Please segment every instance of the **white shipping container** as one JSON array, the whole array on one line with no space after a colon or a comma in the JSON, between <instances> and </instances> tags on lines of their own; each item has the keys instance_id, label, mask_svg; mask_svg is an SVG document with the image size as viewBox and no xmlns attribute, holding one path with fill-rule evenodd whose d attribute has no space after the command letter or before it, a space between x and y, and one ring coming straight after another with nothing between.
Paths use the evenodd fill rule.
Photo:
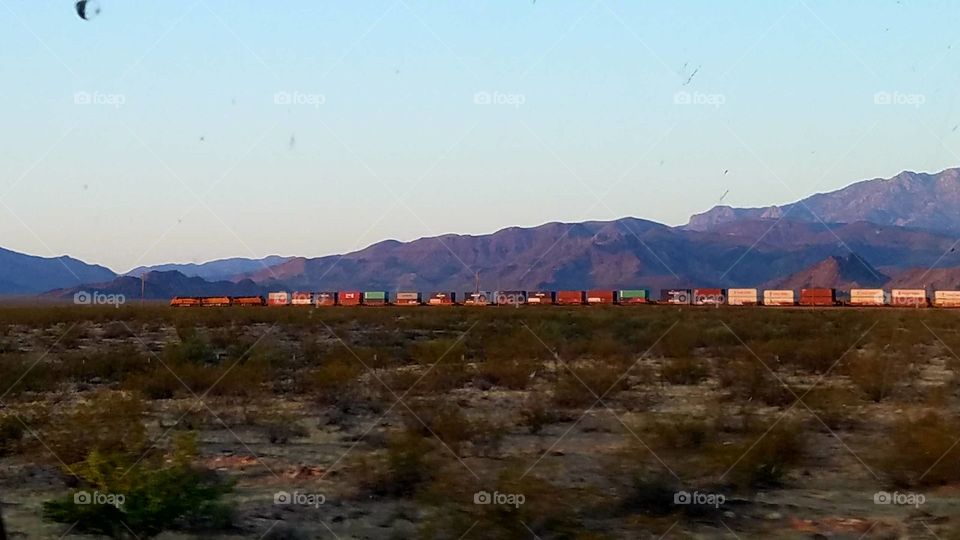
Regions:
<instances>
[{"instance_id":1,"label":"white shipping container","mask_svg":"<svg viewBox=\"0 0 960 540\"><path fill-rule=\"evenodd\" d=\"M893 289L891 292L891 301L892 305L901 306L924 306L927 302L927 292L923 289Z\"/></svg>"},{"instance_id":2,"label":"white shipping container","mask_svg":"<svg viewBox=\"0 0 960 540\"><path fill-rule=\"evenodd\" d=\"M728 305L737 305L754 304L758 303L758 293L757 289L728 289L727 294Z\"/></svg>"},{"instance_id":3,"label":"white shipping container","mask_svg":"<svg viewBox=\"0 0 960 540\"><path fill-rule=\"evenodd\" d=\"M934 304L938 306L947 307L960 307L960 291L952 290L946 290L942 291L934 291Z\"/></svg>"},{"instance_id":4,"label":"white shipping container","mask_svg":"<svg viewBox=\"0 0 960 540\"><path fill-rule=\"evenodd\" d=\"M885 295L883 289L851 289L850 294L850 303L856 305L885 305Z\"/></svg>"},{"instance_id":5,"label":"white shipping container","mask_svg":"<svg viewBox=\"0 0 960 540\"><path fill-rule=\"evenodd\" d=\"M419 293L415 292L397 292L396 295L396 300L415 300L419 299Z\"/></svg>"},{"instance_id":6,"label":"white shipping container","mask_svg":"<svg viewBox=\"0 0 960 540\"><path fill-rule=\"evenodd\" d=\"M793 290L765 290L763 296L763 301L764 305L795 305L795 294Z\"/></svg>"},{"instance_id":7,"label":"white shipping container","mask_svg":"<svg viewBox=\"0 0 960 540\"><path fill-rule=\"evenodd\" d=\"M312 305L313 301L312 293L295 293L292 295L291 304L294 305Z\"/></svg>"}]
</instances>

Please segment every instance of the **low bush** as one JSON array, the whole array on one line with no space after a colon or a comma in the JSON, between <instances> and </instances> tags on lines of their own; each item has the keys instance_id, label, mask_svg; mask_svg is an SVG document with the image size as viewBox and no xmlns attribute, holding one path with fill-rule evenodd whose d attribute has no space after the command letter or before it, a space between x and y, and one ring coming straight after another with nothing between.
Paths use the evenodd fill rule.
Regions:
<instances>
[{"instance_id":1,"label":"low bush","mask_svg":"<svg viewBox=\"0 0 960 540\"><path fill-rule=\"evenodd\" d=\"M661 376L669 383L679 385L695 385L707 379L710 375L710 364L705 360L693 357L683 357L679 358L665 359L661 372Z\"/></svg>"}]
</instances>

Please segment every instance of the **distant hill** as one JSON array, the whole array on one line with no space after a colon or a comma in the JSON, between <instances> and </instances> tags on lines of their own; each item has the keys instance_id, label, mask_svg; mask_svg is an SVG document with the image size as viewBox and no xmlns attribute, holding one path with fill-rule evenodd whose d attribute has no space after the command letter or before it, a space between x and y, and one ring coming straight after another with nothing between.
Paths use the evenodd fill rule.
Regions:
<instances>
[{"instance_id":1,"label":"distant hill","mask_svg":"<svg viewBox=\"0 0 960 540\"><path fill-rule=\"evenodd\" d=\"M885 285L889 288L925 288L929 290L960 290L960 267L954 267L952 268L936 268L932 269L924 268L917 268L906 270L898 274Z\"/></svg>"},{"instance_id":2,"label":"distant hill","mask_svg":"<svg viewBox=\"0 0 960 540\"><path fill-rule=\"evenodd\" d=\"M266 292L264 288L249 280L243 280L238 282L224 281L209 282L199 277L190 277L176 271L154 271L144 275L144 298L150 300L167 300L175 296L212 296L216 295L235 296L262 295ZM71 300L77 292L81 292L124 295L129 302L141 299L141 281L140 277L120 276L110 281L48 291L44 296L56 299Z\"/></svg>"},{"instance_id":3,"label":"distant hill","mask_svg":"<svg viewBox=\"0 0 960 540\"><path fill-rule=\"evenodd\" d=\"M848 223L864 221L886 226L906 227L946 233L960 233L960 169L954 168L931 174L905 171L889 179L876 179L861 181L832 192L814 195L791 204L761 208L732 208L728 206L718 206L704 213L692 216L685 228L700 231L710 230L721 224L743 220L774 220L783 217L796 221L835 223Z\"/></svg>"},{"instance_id":4,"label":"distant hill","mask_svg":"<svg viewBox=\"0 0 960 540\"><path fill-rule=\"evenodd\" d=\"M764 288L789 289L815 288L820 287L843 289L860 288L880 288L890 281L890 277L881 273L862 258L854 254L850 254L845 257L831 256L807 268L782 279L767 284Z\"/></svg>"},{"instance_id":5,"label":"distant hill","mask_svg":"<svg viewBox=\"0 0 960 540\"><path fill-rule=\"evenodd\" d=\"M102 266L89 264L67 256L48 258L28 255L0 248L0 295L20 295L35 294L55 288L75 286L84 283L104 281L112 279L116 276L114 272Z\"/></svg>"},{"instance_id":6,"label":"distant hill","mask_svg":"<svg viewBox=\"0 0 960 540\"><path fill-rule=\"evenodd\" d=\"M146 272L157 271L176 271L188 277L200 277L210 281L229 280L238 275L263 269L284 263L292 257L274 256L269 256L261 259L239 258L232 258L216 260L204 263L165 264L152 266L141 266L129 271L125 275L137 277Z\"/></svg>"}]
</instances>

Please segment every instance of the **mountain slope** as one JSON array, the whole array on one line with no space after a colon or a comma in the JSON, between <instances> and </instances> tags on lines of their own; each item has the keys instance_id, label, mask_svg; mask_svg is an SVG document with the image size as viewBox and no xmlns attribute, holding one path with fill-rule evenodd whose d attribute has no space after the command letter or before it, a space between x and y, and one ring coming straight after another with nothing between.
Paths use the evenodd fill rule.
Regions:
<instances>
[{"instance_id":1,"label":"mountain slope","mask_svg":"<svg viewBox=\"0 0 960 540\"><path fill-rule=\"evenodd\" d=\"M871 222L879 225L905 227L950 233L960 232L960 189L960 169L952 168L933 174L905 171L889 179L875 179L858 182L837 191L813 195L797 202L778 207L754 208L732 208L728 206L718 206L704 213L692 216L685 228L700 231L710 230L722 224L742 220L769 220L783 218L798 221L834 223Z\"/></svg>"},{"instance_id":2,"label":"mountain slope","mask_svg":"<svg viewBox=\"0 0 960 540\"><path fill-rule=\"evenodd\" d=\"M7 295L34 294L55 288L75 286L84 283L103 281L112 279L117 275L105 267L88 264L73 258L65 256L49 258L28 255L0 248L0 294Z\"/></svg>"},{"instance_id":3,"label":"mountain slope","mask_svg":"<svg viewBox=\"0 0 960 540\"><path fill-rule=\"evenodd\" d=\"M788 289L816 288L820 287L844 289L857 288L874 288L884 286L890 279L856 254L852 253L845 257L831 256L810 267L771 283L765 288Z\"/></svg>"},{"instance_id":4,"label":"mountain slope","mask_svg":"<svg viewBox=\"0 0 960 540\"><path fill-rule=\"evenodd\" d=\"M154 300L160 299L167 300L175 296L212 296L217 295L236 296L259 295L265 294L264 288L249 280L243 280L238 282L226 281L211 282L199 277L186 276L178 271L155 271L144 274L144 298ZM81 291L124 295L129 303L141 298L141 278L131 276L120 276L112 280L100 283L86 284L81 286L57 289L47 292L45 296L61 299L71 299L77 293Z\"/></svg>"},{"instance_id":5,"label":"mountain slope","mask_svg":"<svg viewBox=\"0 0 960 540\"><path fill-rule=\"evenodd\" d=\"M129 271L125 275L137 277L146 272L159 271L176 271L188 277L200 277L206 280L214 281L221 280L229 280L237 275L255 271L281 264L292 258L274 255L259 259L241 258L232 258L216 260L203 263L166 264L150 266L141 266Z\"/></svg>"}]
</instances>

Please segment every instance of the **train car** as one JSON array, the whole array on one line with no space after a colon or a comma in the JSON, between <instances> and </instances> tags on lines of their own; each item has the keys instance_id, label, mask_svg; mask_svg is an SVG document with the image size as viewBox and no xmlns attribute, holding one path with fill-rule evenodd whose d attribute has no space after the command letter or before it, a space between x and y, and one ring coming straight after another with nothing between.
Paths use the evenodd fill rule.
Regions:
<instances>
[{"instance_id":1,"label":"train car","mask_svg":"<svg viewBox=\"0 0 960 540\"><path fill-rule=\"evenodd\" d=\"M768 306L792 306L796 305L796 298L795 291L791 290L775 290L765 290L763 293L763 305Z\"/></svg>"},{"instance_id":2,"label":"train car","mask_svg":"<svg viewBox=\"0 0 960 540\"><path fill-rule=\"evenodd\" d=\"M290 294L287 292L269 292L267 299L267 306L284 306L290 304Z\"/></svg>"},{"instance_id":3,"label":"train car","mask_svg":"<svg viewBox=\"0 0 960 540\"><path fill-rule=\"evenodd\" d=\"M890 297L890 305L897 307L928 307L930 303L925 289L892 289Z\"/></svg>"},{"instance_id":4,"label":"train car","mask_svg":"<svg viewBox=\"0 0 960 540\"><path fill-rule=\"evenodd\" d=\"M313 293L309 292L293 292L291 296L291 305L298 306L311 306L314 304Z\"/></svg>"},{"instance_id":5,"label":"train car","mask_svg":"<svg viewBox=\"0 0 960 540\"><path fill-rule=\"evenodd\" d=\"M799 304L802 306L833 306L837 304L836 290L832 288L809 288L805 289L801 289Z\"/></svg>"},{"instance_id":6,"label":"train car","mask_svg":"<svg viewBox=\"0 0 960 540\"><path fill-rule=\"evenodd\" d=\"M198 307L202 305L202 301L201 298L195 297L178 297L173 298L170 303L170 307Z\"/></svg>"},{"instance_id":7,"label":"train car","mask_svg":"<svg viewBox=\"0 0 960 540\"><path fill-rule=\"evenodd\" d=\"M267 304L262 296L243 296L241 297L231 297L231 305L234 305L244 307L248 307L263 306Z\"/></svg>"},{"instance_id":8,"label":"train car","mask_svg":"<svg viewBox=\"0 0 960 540\"><path fill-rule=\"evenodd\" d=\"M689 289L661 289L660 302L662 303L674 305L690 305L692 302L692 291Z\"/></svg>"},{"instance_id":9,"label":"train car","mask_svg":"<svg viewBox=\"0 0 960 540\"><path fill-rule=\"evenodd\" d=\"M725 303L725 297L724 290L719 288L697 288L693 290L692 305L721 305Z\"/></svg>"},{"instance_id":10,"label":"train car","mask_svg":"<svg viewBox=\"0 0 960 540\"><path fill-rule=\"evenodd\" d=\"M493 303L496 305L502 305L515 306L527 304L527 292L518 290L505 290L503 291L495 291L493 298Z\"/></svg>"},{"instance_id":11,"label":"train car","mask_svg":"<svg viewBox=\"0 0 960 540\"><path fill-rule=\"evenodd\" d=\"M398 306L417 306L422 304L421 292L397 292L393 303Z\"/></svg>"},{"instance_id":12,"label":"train car","mask_svg":"<svg viewBox=\"0 0 960 540\"><path fill-rule=\"evenodd\" d=\"M366 306L386 306L389 302L389 294L385 291L365 291L363 294L362 304Z\"/></svg>"},{"instance_id":13,"label":"train car","mask_svg":"<svg viewBox=\"0 0 960 540\"><path fill-rule=\"evenodd\" d=\"M556 304L561 305L581 305L585 304L585 291L575 291L567 290L565 291L556 291L555 298Z\"/></svg>"},{"instance_id":14,"label":"train car","mask_svg":"<svg viewBox=\"0 0 960 540\"><path fill-rule=\"evenodd\" d=\"M731 288L726 291L727 304L733 306L755 306L759 304L758 290L749 288Z\"/></svg>"},{"instance_id":15,"label":"train car","mask_svg":"<svg viewBox=\"0 0 960 540\"><path fill-rule=\"evenodd\" d=\"M883 306L886 304L885 297L885 293L883 289L851 289L849 304L852 306Z\"/></svg>"},{"instance_id":16,"label":"train car","mask_svg":"<svg viewBox=\"0 0 960 540\"><path fill-rule=\"evenodd\" d=\"M430 292L425 303L430 306L452 306L456 304L456 293L452 292Z\"/></svg>"},{"instance_id":17,"label":"train car","mask_svg":"<svg viewBox=\"0 0 960 540\"><path fill-rule=\"evenodd\" d=\"M617 303L617 292L613 290L588 290L586 293L586 303L590 305L611 305Z\"/></svg>"},{"instance_id":18,"label":"train car","mask_svg":"<svg viewBox=\"0 0 960 540\"><path fill-rule=\"evenodd\" d=\"M314 292L314 305L317 307L331 307L337 305L337 293L332 291Z\"/></svg>"},{"instance_id":19,"label":"train car","mask_svg":"<svg viewBox=\"0 0 960 540\"><path fill-rule=\"evenodd\" d=\"M934 292L934 297L933 304L935 307L950 308L956 308L960 307L960 291L954 290L939 290Z\"/></svg>"},{"instance_id":20,"label":"train car","mask_svg":"<svg viewBox=\"0 0 960 540\"><path fill-rule=\"evenodd\" d=\"M647 304L650 300L650 292L646 289L624 289L617 292L618 302L621 305L626 305Z\"/></svg>"},{"instance_id":21,"label":"train car","mask_svg":"<svg viewBox=\"0 0 960 540\"><path fill-rule=\"evenodd\" d=\"M212 297L201 297L201 302L202 306L207 307L229 307L231 304L231 298L224 296L214 296Z\"/></svg>"},{"instance_id":22,"label":"train car","mask_svg":"<svg viewBox=\"0 0 960 540\"><path fill-rule=\"evenodd\" d=\"M337 301L339 306L358 306L362 304L362 291L339 291L337 295Z\"/></svg>"},{"instance_id":23,"label":"train car","mask_svg":"<svg viewBox=\"0 0 960 540\"><path fill-rule=\"evenodd\" d=\"M493 301L493 294L489 291L481 291L477 292L465 292L463 296L463 305L470 306L485 306L490 305Z\"/></svg>"},{"instance_id":24,"label":"train car","mask_svg":"<svg viewBox=\"0 0 960 540\"><path fill-rule=\"evenodd\" d=\"M527 303L537 305L551 305L556 303L556 294L552 291L530 291L527 296Z\"/></svg>"}]
</instances>

